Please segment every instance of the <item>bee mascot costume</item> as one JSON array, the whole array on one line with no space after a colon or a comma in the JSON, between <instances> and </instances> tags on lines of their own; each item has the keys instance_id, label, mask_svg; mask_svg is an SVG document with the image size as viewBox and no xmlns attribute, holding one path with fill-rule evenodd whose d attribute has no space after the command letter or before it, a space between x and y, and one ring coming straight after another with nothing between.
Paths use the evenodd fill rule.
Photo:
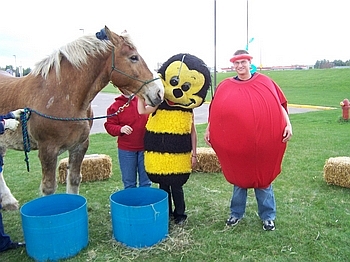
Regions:
<instances>
[{"instance_id":1,"label":"bee mascot costume","mask_svg":"<svg viewBox=\"0 0 350 262\"><path fill-rule=\"evenodd\" d=\"M196 136L194 122L193 109L202 105L205 99L208 90L211 84L211 79L210 72L204 62L195 56L186 53L174 55L165 62L158 71L164 86L164 100L150 115L146 125L145 144L145 169L151 181L155 183L159 183L159 188L164 190L168 193L169 207L169 215L174 217L176 224L183 224L186 220L184 195L182 186L186 183L192 171L192 157L196 157ZM172 208L172 200L174 203L174 211Z\"/></svg>"}]
</instances>

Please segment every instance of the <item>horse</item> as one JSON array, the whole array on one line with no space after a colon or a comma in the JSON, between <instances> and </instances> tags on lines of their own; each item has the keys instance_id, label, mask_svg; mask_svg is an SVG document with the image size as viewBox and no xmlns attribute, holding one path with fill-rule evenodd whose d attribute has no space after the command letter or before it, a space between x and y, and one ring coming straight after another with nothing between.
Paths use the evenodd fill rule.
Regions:
<instances>
[{"instance_id":1,"label":"horse","mask_svg":"<svg viewBox=\"0 0 350 262\"><path fill-rule=\"evenodd\" d=\"M0 114L5 114L12 110L20 108L26 109L29 116L26 126L31 150L38 150L38 155L41 165L42 177L39 189L42 196L54 194L57 188L56 173L58 156L64 152L68 151L68 167L66 193L79 194L79 188L82 177L81 172L82 161L89 145L89 136L93 121L93 114L91 103L95 96L110 82L115 86L125 90L145 100L145 103L151 106L157 106L162 102L164 95L164 88L160 79L150 70L128 35L123 33L118 35L105 26L102 30L94 35L85 35L58 49L49 56L36 63L33 70L27 75L23 77L15 77L5 72L0 74ZM6 131L0 138L0 153L4 156L7 149L25 150L23 143L24 137L19 126L16 131ZM0 196L3 208L9 210L17 210L19 206L17 199L13 196L5 181L2 173L0 173ZM83 119L79 121L66 121L62 119Z\"/></svg>"}]
</instances>

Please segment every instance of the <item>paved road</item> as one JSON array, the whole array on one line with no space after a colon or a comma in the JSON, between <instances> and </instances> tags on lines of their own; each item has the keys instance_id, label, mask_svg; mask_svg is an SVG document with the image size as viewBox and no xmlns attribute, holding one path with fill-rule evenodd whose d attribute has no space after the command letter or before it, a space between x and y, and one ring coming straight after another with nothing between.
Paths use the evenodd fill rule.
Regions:
<instances>
[{"instance_id":1,"label":"paved road","mask_svg":"<svg viewBox=\"0 0 350 262\"><path fill-rule=\"evenodd\" d=\"M113 103L116 96L113 94L99 93L92 102L92 108L94 112L94 117L104 116L106 115L106 111L109 106ZM210 104L206 103L198 108L194 108L195 116L195 124L207 123L208 109L209 105ZM106 119L103 118L95 120L94 121L90 134L98 133L106 133L103 125ZM289 107L289 114L304 113L317 110L319 109L305 108L293 107Z\"/></svg>"}]
</instances>

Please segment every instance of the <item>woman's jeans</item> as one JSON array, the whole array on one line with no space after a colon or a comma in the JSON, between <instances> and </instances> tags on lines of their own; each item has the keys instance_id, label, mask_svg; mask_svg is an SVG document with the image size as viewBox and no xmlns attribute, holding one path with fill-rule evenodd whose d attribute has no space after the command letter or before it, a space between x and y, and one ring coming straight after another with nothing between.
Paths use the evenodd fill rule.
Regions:
<instances>
[{"instance_id":1,"label":"woman's jeans","mask_svg":"<svg viewBox=\"0 0 350 262\"><path fill-rule=\"evenodd\" d=\"M258 214L261 220L275 220L276 216L276 205L272 186L271 184L268 188L264 189L260 189L256 188L254 189L257 202L258 206ZM233 190L233 194L230 207L231 211L231 215L239 219L243 218L245 211L246 207L247 195L247 189L238 187L239 186L234 186Z\"/></svg>"},{"instance_id":2,"label":"woman's jeans","mask_svg":"<svg viewBox=\"0 0 350 262\"><path fill-rule=\"evenodd\" d=\"M139 187L150 187L152 183L149 179L146 173L144 163L144 151L130 151L118 149L118 156L122 177L122 181L124 185L124 189L137 187L137 173L138 175L138 183Z\"/></svg>"}]
</instances>

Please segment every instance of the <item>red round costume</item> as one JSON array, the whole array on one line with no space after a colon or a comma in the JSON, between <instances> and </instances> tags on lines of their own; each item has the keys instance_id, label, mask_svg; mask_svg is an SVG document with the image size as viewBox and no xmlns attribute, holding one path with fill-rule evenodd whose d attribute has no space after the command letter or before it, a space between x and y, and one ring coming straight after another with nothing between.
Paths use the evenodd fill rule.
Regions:
<instances>
[{"instance_id":1,"label":"red round costume","mask_svg":"<svg viewBox=\"0 0 350 262\"><path fill-rule=\"evenodd\" d=\"M287 110L287 101L282 91L278 85L266 76L256 72L248 81L239 81L233 78L229 78L222 81L217 88L214 98L211 103L209 113L209 131L211 144L218 157L224 175L227 181L242 188L267 188L278 175L281 171L281 164L286 147L286 143L282 142L284 129L286 124L281 105Z\"/></svg>"}]
</instances>

